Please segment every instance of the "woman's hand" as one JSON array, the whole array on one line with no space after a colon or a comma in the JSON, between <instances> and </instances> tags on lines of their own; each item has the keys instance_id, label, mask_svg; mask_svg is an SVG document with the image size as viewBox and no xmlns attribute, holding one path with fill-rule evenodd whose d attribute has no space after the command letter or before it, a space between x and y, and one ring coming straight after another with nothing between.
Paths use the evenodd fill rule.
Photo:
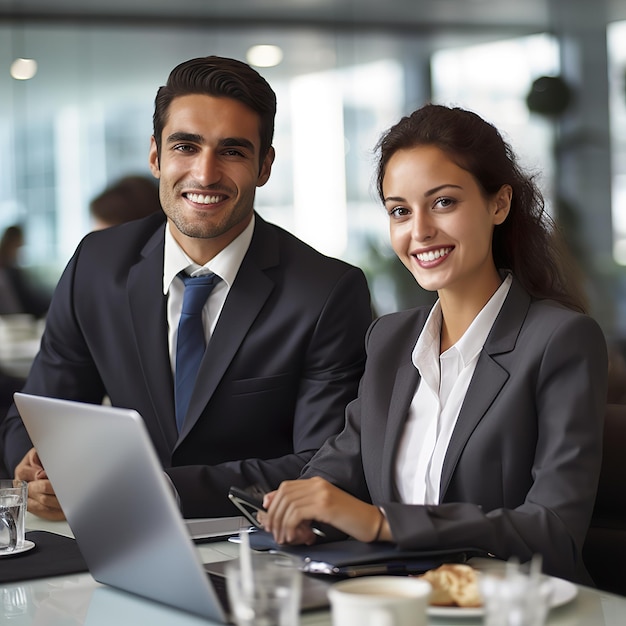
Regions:
<instances>
[{"instance_id":1,"label":"woman's hand","mask_svg":"<svg viewBox=\"0 0 626 626\"><path fill-rule=\"evenodd\" d=\"M259 515L259 519L267 531L272 533L278 544L311 544L315 542L316 536L311 528L311 522L316 521L331 525L358 540L368 542L389 536L388 526L379 508L358 499L319 477L282 482L277 491L266 494L263 503L268 512Z\"/></svg>"}]
</instances>

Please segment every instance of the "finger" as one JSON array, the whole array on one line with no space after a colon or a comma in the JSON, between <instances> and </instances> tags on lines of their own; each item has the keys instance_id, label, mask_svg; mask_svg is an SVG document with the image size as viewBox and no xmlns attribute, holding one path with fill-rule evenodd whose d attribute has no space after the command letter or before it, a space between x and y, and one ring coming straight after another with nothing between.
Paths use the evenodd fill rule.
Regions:
<instances>
[{"instance_id":1,"label":"finger","mask_svg":"<svg viewBox=\"0 0 626 626\"><path fill-rule=\"evenodd\" d=\"M286 485L275 505L276 518L272 525L275 537L278 543L309 543L314 539L310 524L311 520L316 519L319 505L313 483L305 480L299 480Z\"/></svg>"},{"instance_id":2,"label":"finger","mask_svg":"<svg viewBox=\"0 0 626 626\"><path fill-rule=\"evenodd\" d=\"M53 488L49 480L40 480L29 483L28 490L28 510L40 516L44 512L48 512L53 513L61 511L61 507Z\"/></svg>"},{"instance_id":3,"label":"finger","mask_svg":"<svg viewBox=\"0 0 626 626\"><path fill-rule=\"evenodd\" d=\"M265 494L263 500L263 506L265 509L269 509L276 495L276 491L272 491Z\"/></svg>"},{"instance_id":4,"label":"finger","mask_svg":"<svg viewBox=\"0 0 626 626\"><path fill-rule=\"evenodd\" d=\"M40 466L43 470L43 463L42 463L38 454L37 450L33 448L32 450L33 452L33 463Z\"/></svg>"},{"instance_id":5,"label":"finger","mask_svg":"<svg viewBox=\"0 0 626 626\"><path fill-rule=\"evenodd\" d=\"M294 494L298 492L298 485L291 484L298 481L285 481L280 486L276 493L268 510L267 529L272 532L277 543L286 543L285 517L292 501Z\"/></svg>"},{"instance_id":6,"label":"finger","mask_svg":"<svg viewBox=\"0 0 626 626\"><path fill-rule=\"evenodd\" d=\"M36 475L39 469L22 463L16 467L14 475L15 479L23 480L29 483L32 481L36 480Z\"/></svg>"},{"instance_id":7,"label":"finger","mask_svg":"<svg viewBox=\"0 0 626 626\"><path fill-rule=\"evenodd\" d=\"M30 498L28 500L28 511L34 515L52 521L60 521L65 520L65 516L57 501L55 506L48 506Z\"/></svg>"}]
</instances>

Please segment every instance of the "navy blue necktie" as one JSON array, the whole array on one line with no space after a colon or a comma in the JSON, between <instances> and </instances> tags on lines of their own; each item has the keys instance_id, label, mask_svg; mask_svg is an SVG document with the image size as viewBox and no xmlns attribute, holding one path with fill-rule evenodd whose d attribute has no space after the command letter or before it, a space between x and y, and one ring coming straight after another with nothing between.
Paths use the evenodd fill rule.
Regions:
<instances>
[{"instance_id":1,"label":"navy blue necktie","mask_svg":"<svg viewBox=\"0 0 626 626\"><path fill-rule=\"evenodd\" d=\"M182 310L178 328L176 353L175 384L176 423L180 433L185 418L201 361L205 351L205 338L202 317L202 310L213 288L220 278L214 274L209 274L193 277L181 272L179 276L185 284Z\"/></svg>"}]
</instances>

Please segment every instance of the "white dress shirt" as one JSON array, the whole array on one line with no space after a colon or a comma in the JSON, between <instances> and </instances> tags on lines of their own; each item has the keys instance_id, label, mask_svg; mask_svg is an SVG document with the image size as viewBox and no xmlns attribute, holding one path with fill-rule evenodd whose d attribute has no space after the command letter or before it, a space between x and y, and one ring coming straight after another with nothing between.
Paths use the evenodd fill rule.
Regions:
<instances>
[{"instance_id":1,"label":"white dress shirt","mask_svg":"<svg viewBox=\"0 0 626 626\"><path fill-rule=\"evenodd\" d=\"M440 480L445 455L482 348L508 293L512 280L509 274L460 339L444 353L440 354L440 340L442 317L440 302L435 303L413 350L412 360L422 379L413 398L396 460L396 485L403 502L417 504L438 504L440 496Z\"/></svg>"},{"instance_id":2,"label":"white dress shirt","mask_svg":"<svg viewBox=\"0 0 626 626\"><path fill-rule=\"evenodd\" d=\"M171 234L169 223L165 227L163 293L168 296L167 309L169 353L172 372L175 372L177 329L183 303L184 285L178 274L185 269L189 275L197 276L213 272L221 278L212 291L203 309L202 315L206 341L208 341L215 327L229 291L236 277L243 259L249 247L254 230L255 218L253 213L251 221L241 234L206 264L201 266L193 262L182 249Z\"/></svg>"}]
</instances>

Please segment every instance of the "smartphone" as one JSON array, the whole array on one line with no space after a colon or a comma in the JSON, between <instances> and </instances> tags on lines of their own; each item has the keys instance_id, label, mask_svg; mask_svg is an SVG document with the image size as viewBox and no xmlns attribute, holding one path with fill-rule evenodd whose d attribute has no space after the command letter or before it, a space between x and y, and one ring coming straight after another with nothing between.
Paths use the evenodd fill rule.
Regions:
<instances>
[{"instance_id":1,"label":"smartphone","mask_svg":"<svg viewBox=\"0 0 626 626\"><path fill-rule=\"evenodd\" d=\"M228 496L231 501L240 511L245 518L254 526L259 529L264 529L257 519L256 513L260 511L265 511L262 503L262 499L247 492L242 489L232 486L229 490Z\"/></svg>"},{"instance_id":2,"label":"smartphone","mask_svg":"<svg viewBox=\"0 0 626 626\"><path fill-rule=\"evenodd\" d=\"M254 526L259 529L263 530L263 526L257 521L256 513L266 511L262 503L262 498L256 496L249 493L242 489L233 486L230 487L228 496L231 501L240 511L247 520ZM320 537L326 537L326 533L316 526L311 525L311 528L314 534Z\"/></svg>"}]
</instances>

